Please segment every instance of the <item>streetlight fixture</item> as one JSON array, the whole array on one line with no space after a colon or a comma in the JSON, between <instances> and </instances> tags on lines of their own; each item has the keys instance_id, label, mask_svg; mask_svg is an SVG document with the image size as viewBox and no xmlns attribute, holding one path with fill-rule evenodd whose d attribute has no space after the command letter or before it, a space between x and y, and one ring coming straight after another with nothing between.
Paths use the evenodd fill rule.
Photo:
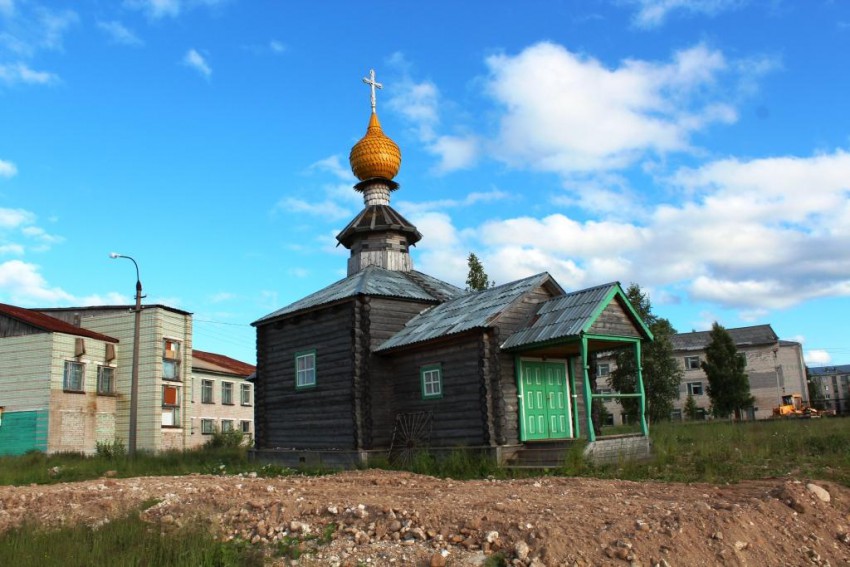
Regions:
<instances>
[{"instance_id":1,"label":"streetlight fixture","mask_svg":"<svg viewBox=\"0 0 850 567\"><path fill-rule=\"evenodd\" d=\"M137 277L135 302L134 341L131 379L130 400L129 430L128 441L128 453L130 457L134 457L136 453L137 439L138 392L139 372L140 332L142 288L139 273L139 268L137 262L131 257L113 252L108 255L112 259L116 259L123 258L132 261L135 267Z\"/></svg>"}]
</instances>

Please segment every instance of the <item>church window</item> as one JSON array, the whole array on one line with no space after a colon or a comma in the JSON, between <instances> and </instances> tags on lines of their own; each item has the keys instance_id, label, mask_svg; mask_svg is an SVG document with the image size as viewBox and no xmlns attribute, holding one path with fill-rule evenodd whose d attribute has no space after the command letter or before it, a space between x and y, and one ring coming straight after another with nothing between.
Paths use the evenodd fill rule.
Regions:
<instances>
[{"instance_id":1,"label":"church window","mask_svg":"<svg viewBox=\"0 0 850 567\"><path fill-rule=\"evenodd\" d=\"M442 381L442 372L440 364L434 364L421 367L420 371L422 399L434 399L441 398L443 394Z\"/></svg>"},{"instance_id":2,"label":"church window","mask_svg":"<svg viewBox=\"0 0 850 567\"><path fill-rule=\"evenodd\" d=\"M296 389L302 389L311 388L316 386L316 350L300 352L295 354L296 377Z\"/></svg>"}]
</instances>

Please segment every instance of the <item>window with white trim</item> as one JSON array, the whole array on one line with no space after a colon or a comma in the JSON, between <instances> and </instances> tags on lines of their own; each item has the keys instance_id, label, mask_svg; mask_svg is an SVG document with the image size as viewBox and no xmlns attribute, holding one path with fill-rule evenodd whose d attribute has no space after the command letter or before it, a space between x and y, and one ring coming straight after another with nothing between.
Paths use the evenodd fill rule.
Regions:
<instances>
[{"instance_id":1,"label":"window with white trim","mask_svg":"<svg viewBox=\"0 0 850 567\"><path fill-rule=\"evenodd\" d=\"M246 420L242 420L241 422L240 420L240 426L242 433L247 434L251 433L250 432L250 421Z\"/></svg>"},{"instance_id":2,"label":"window with white trim","mask_svg":"<svg viewBox=\"0 0 850 567\"><path fill-rule=\"evenodd\" d=\"M687 388L688 394L692 396L700 396L704 395L704 390L702 382L687 382Z\"/></svg>"},{"instance_id":3,"label":"window with white trim","mask_svg":"<svg viewBox=\"0 0 850 567\"><path fill-rule=\"evenodd\" d=\"M240 393L241 405L246 406L251 405L251 388L250 384L244 383L240 387Z\"/></svg>"},{"instance_id":4,"label":"window with white trim","mask_svg":"<svg viewBox=\"0 0 850 567\"><path fill-rule=\"evenodd\" d=\"M700 370L700 360L699 356L685 356L684 359L685 370Z\"/></svg>"},{"instance_id":5,"label":"window with white trim","mask_svg":"<svg viewBox=\"0 0 850 567\"><path fill-rule=\"evenodd\" d=\"M115 369L113 367L98 365L97 370L97 394L114 394L114 373Z\"/></svg>"},{"instance_id":6,"label":"window with white trim","mask_svg":"<svg viewBox=\"0 0 850 567\"><path fill-rule=\"evenodd\" d=\"M213 391L214 383L212 380L201 380L201 403L209 404L214 403L213 395Z\"/></svg>"},{"instance_id":7,"label":"window with white trim","mask_svg":"<svg viewBox=\"0 0 850 567\"><path fill-rule=\"evenodd\" d=\"M597 377L607 377L610 373L610 363L601 363L597 365Z\"/></svg>"},{"instance_id":8,"label":"window with white trim","mask_svg":"<svg viewBox=\"0 0 850 567\"><path fill-rule=\"evenodd\" d=\"M440 364L433 364L420 367L421 391L423 399L434 399L443 397L442 373Z\"/></svg>"},{"instance_id":9,"label":"window with white trim","mask_svg":"<svg viewBox=\"0 0 850 567\"><path fill-rule=\"evenodd\" d=\"M228 432L233 430L233 420L225 419L224 418L221 422L221 431L224 432Z\"/></svg>"},{"instance_id":10,"label":"window with white trim","mask_svg":"<svg viewBox=\"0 0 850 567\"><path fill-rule=\"evenodd\" d=\"M224 381L222 382L221 403L224 405L233 405L233 383Z\"/></svg>"},{"instance_id":11,"label":"window with white trim","mask_svg":"<svg viewBox=\"0 0 850 567\"><path fill-rule=\"evenodd\" d=\"M63 390L73 392L80 392L84 391L84 378L85 366L83 363L74 361L65 361L64 367L63 384Z\"/></svg>"},{"instance_id":12,"label":"window with white trim","mask_svg":"<svg viewBox=\"0 0 850 567\"><path fill-rule=\"evenodd\" d=\"M163 427L180 427L180 387L169 385L162 385L162 414L161 423Z\"/></svg>"},{"instance_id":13,"label":"window with white trim","mask_svg":"<svg viewBox=\"0 0 850 567\"><path fill-rule=\"evenodd\" d=\"M215 428L213 419L201 419L201 433L204 435L209 435L214 433Z\"/></svg>"},{"instance_id":14,"label":"window with white trim","mask_svg":"<svg viewBox=\"0 0 850 567\"><path fill-rule=\"evenodd\" d=\"M311 388L316 386L316 350L302 352L296 353L295 357L296 377L296 381L295 385L297 389Z\"/></svg>"},{"instance_id":15,"label":"window with white trim","mask_svg":"<svg viewBox=\"0 0 850 567\"><path fill-rule=\"evenodd\" d=\"M180 370L180 359L181 345L178 341L170 339L163 339L163 379L168 380L181 381Z\"/></svg>"}]
</instances>

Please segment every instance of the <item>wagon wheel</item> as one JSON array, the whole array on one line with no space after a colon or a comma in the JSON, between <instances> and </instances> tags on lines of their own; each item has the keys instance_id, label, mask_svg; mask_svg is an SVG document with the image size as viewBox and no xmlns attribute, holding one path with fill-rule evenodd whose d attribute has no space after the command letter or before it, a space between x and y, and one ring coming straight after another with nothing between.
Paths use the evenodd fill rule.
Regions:
<instances>
[{"instance_id":1,"label":"wagon wheel","mask_svg":"<svg viewBox=\"0 0 850 567\"><path fill-rule=\"evenodd\" d=\"M405 467L411 464L417 453L427 448L430 444L431 433L433 420L432 412L397 413L393 434L389 457L391 465Z\"/></svg>"}]
</instances>

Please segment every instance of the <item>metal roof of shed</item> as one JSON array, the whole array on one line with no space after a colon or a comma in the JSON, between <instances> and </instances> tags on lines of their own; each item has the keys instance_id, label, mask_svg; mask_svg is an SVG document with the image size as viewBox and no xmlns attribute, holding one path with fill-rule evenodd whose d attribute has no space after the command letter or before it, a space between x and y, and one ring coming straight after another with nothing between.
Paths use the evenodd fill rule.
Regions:
<instances>
[{"instance_id":1,"label":"metal roof of shed","mask_svg":"<svg viewBox=\"0 0 850 567\"><path fill-rule=\"evenodd\" d=\"M0 303L0 314L15 319L33 327L49 332L63 333L83 337L87 337L106 342L119 343L118 339L87 329L73 325L64 321L39 312L34 310L24 308Z\"/></svg>"},{"instance_id":2,"label":"metal roof of shed","mask_svg":"<svg viewBox=\"0 0 850 567\"><path fill-rule=\"evenodd\" d=\"M560 289L558 285L548 273L544 272L533 276L484 290L463 295L436 306L416 316L407 323L404 328L377 348L376 352L384 351L462 332L475 328L487 327L509 306L526 293L547 282L551 282Z\"/></svg>"},{"instance_id":3,"label":"metal roof of shed","mask_svg":"<svg viewBox=\"0 0 850 567\"><path fill-rule=\"evenodd\" d=\"M359 295L383 296L437 303L466 293L459 288L423 273L415 271L407 272L388 270L374 266L369 266L360 271L259 319L252 324L257 325L279 317L292 314Z\"/></svg>"},{"instance_id":4,"label":"metal roof of shed","mask_svg":"<svg viewBox=\"0 0 850 567\"><path fill-rule=\"evenodd\" d=\"M737 347L746 346L772 344L778 341L778 337L769 324L726 329ZM674 350L691 350L696 351L705 349L711 341L710 331L696 331L688 333L680 333L672 336L671 340Z\"/></svg>"}]
</instances>

